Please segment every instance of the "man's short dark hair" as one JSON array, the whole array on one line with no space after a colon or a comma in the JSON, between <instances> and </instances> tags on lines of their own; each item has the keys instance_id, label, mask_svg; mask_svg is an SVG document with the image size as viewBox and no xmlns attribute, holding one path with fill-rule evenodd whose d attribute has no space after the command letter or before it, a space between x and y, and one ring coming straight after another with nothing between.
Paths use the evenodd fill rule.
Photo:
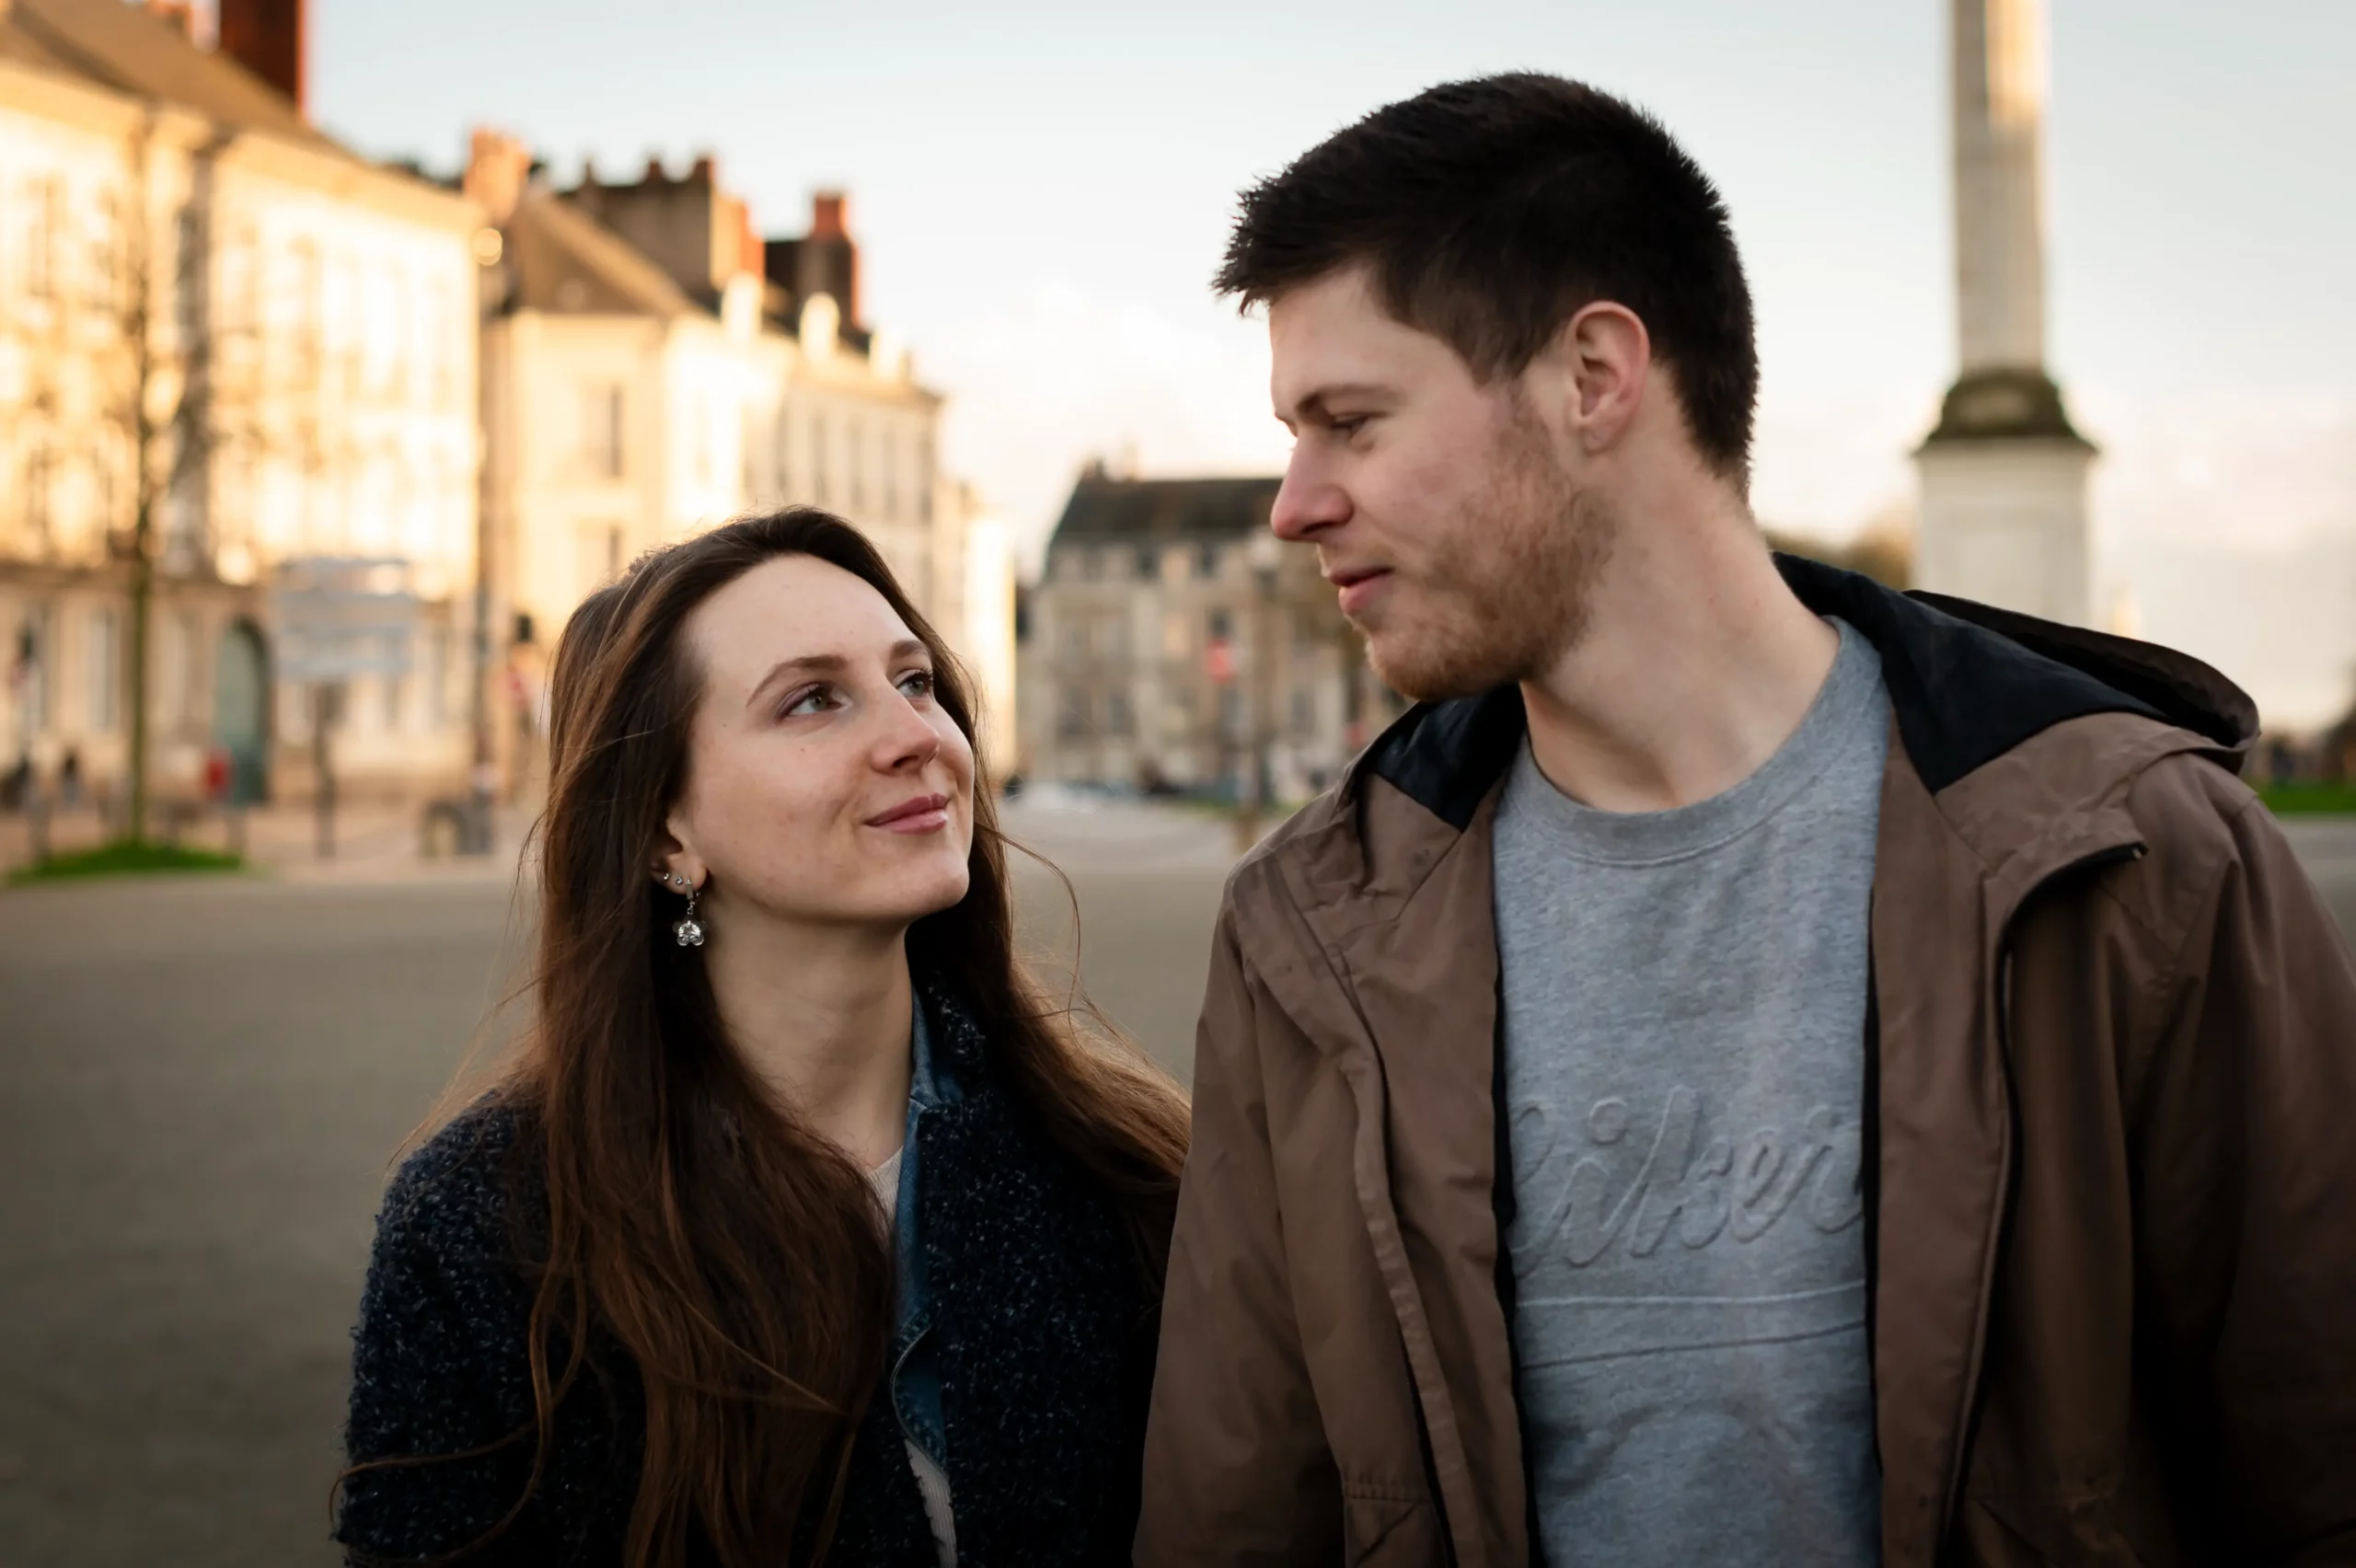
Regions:
<instances>
[{"instance_id":1,"label":"man's short dark hair","mask_svg":"<svg viewBox=\"0 0 2356 1568\"><path fill-rule=\"evenodd\" d=\"M1217 287L1251 307L1354 263L1370 266L1378 294L1396 319L1447 340L1484 382L1520 374L1582 307L1606 299L1627 307L1645 323L1655 357L1670 370L1694 444L1715 470L1745 485L1759 375L1751 304L1724 202L1708 179L1654 118L1610 94L1553 75L1527 72L1447 84L1374 111L1245 191Z\"/></svg>"}]
</instances>

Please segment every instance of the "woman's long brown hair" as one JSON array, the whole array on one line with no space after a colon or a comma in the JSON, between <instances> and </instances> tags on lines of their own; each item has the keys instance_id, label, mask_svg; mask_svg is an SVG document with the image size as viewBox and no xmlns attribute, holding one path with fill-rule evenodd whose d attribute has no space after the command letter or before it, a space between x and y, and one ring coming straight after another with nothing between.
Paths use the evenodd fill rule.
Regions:
<instances>
[{"instance_id":1,"label":"woman's long brown hair","mask_svg":"<svg viewBox=\"0 0 2356 1568\"><path fill-rule=\"evenodd\" d=\"M795 509L740 520L650 555L574 612L554 658L536 1023L501 1094L519 1114L519 1153L545 1183L545 1229L529 1332L537 1448L528 1499L549 1453L557 1406L582 1378L594 1335L611 1336L633 1359L644 1392L645 1451L623 1559L634 1568L678 1568L699 1536L727 1568L820 1560L832 1535L855 1431L884 1370L895 1292L892 1264L862 1171L762 1090L726 1037L699 955L672 938L680 901L654 882L667 814L687 779L690 724L705 679L681 638L684 620L714 592L768 559L799 554L827 561L873 586L932 653L938 702L971 741L976 725L964 674L866 538L835 515ZM981 1026L993 1072L1049 1142L1077 1162L1122 1208L1150 1283L1159 1286L1189 1130L1178 1088L1126 1042L1090 1037L1033 984L1017 958L1005 844L977 759L969 892L956 905L917 921L907 940L912 970L946 986Z\"/></svg>"}]
</instances>

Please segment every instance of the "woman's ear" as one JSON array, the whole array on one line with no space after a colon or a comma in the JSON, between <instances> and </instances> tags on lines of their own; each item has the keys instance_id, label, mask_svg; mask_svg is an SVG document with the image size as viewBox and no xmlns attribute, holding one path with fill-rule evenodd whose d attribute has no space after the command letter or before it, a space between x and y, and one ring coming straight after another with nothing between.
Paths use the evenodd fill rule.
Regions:
<instances>
[{"instance_id":1,"label":"woman's ear","mask_svg":"<svg viewBox=\"0 0 2356 1568\"><path fill-rule=\"evenodd\" d=\"M680 893L702 886L709 874L709 868L687 842L683 824L676 809L666 820L653 870L656 880Z\"/></svg>"}]
</instances>

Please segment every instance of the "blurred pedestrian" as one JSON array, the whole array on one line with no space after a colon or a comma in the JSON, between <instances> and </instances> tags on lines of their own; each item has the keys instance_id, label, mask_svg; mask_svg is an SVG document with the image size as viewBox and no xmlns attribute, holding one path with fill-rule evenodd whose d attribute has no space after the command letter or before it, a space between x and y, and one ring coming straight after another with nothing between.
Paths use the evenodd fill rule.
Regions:
<instances>
[{"instance_id":1,"label":"blurred pedestrian","mask_svg":"<svg viewBox=\"0 0 2356 1568\"><path fill-rule=\"evenodd\" d=\"M459 1552L458 1562L679 1564L1098 1563L1125 1561L1134 1528L1155 1314L1187 1125L1183 1096L1138 1053L1083 1037L1015 960L1004 850L971 744L975 719L964 676L866 540L836 517L801 509L734 523L646 558L574 613L555 660L536 1025L518 1066L403 1165L386 1198L361 1314L337 1534L356 1562Z\"/></svg>"},{"instance_id":2,"label":"blurred pedestrian","mask_svg":"<svg viewBox=\"0 0 2356 1568\"><path fill-rule=\"evenodd\" d=\"M2350 1562L2356 1539L2356 964L2270 816L2235 775L2256 731L2254 705L2216 672L2172 651L1959 603L1928 604L1829 567L1770 555L1746 502L1757 364L1750 295L1720 196L1656 121L1580 84L1529 74L1449 85L1377 111L1245 193L1219 284L1268 310L1276 410L1297 437L1271 526L1313 548L1386 681L1423 701L1233 875L1218 924L1195 1061L1195 1128L1173 1240L1136 1561L1146 1568L1246 1563L2184 1563Z\"/></svg>"}]
</instances>

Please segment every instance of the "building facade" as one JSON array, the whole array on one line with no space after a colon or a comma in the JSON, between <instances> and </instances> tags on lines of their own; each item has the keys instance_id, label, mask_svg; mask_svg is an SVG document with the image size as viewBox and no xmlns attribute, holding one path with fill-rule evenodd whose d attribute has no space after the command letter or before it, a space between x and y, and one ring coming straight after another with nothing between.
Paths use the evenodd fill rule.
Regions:
<instances>
[{"instance_id":1,"label":"building facade","mask_svg":"<svg viewBox=\"0 0 2356 1568\"><path fill-rule=\"evenodd\" d=\"M1061 782L1236 797L1255 790L1263 754L1275 798L1297 801L1324 787L1403 703L1372 675L1310 551L1277 545L1266 528L1278 478L1138 479L1114 477L1097 465L1082 474L1051 538L1041 580L1029 594L1022 657L1023 764L1029 777Z\"/></svg>"},{"instance_id":2,"label":"building facade","mask_svg":"<svg viewBox=\"0 0 2356 1568\"><path fill-rule=\"evenodd\" d=\"M656 161L634 182L604 181L592 170L569 191L538 181L528 149L491 131L477 133L465 184L498 223L502 244L484 326L484 427L491 442L485 485L500 624L510 628L502 753L513 774L528 777L536 704L549 651L574 606L642 552L753 510L807 503L839 513L872 537L918 606L971 663L1011 612L1011 569L1002 566L995 595L966 544L979 510L967 490L943 478L935 455L942 398L915 380L907 355L857 317L857 254L838 192L816 198L811 236L764 242L708 156L676 177Z\"/></svg>"},{"instance_id":3,"label":"building facade","mask_svg":"<svg viewBox=\"0 0 2356 1568\"><path fill-rule=\"evenodd\" d=\"M469 759L468 646L476 540L475 237L481 221L470 204L422 180L367 163L308 126L291 92L191 39L184 7L156 14L113 0L12 0L0 9L0 191L13 220L0 237L0 615L9 675L0 716L14 790L121 792L130 755L134 563L152 560L155 582L144 666L151 789L157 794L303 795L311 788L313 700L283 649L281 573L318 559L368 561L398 577L407 627L376 672L341 681L335 767L347 788L412 794L461 781ZM223 23L250 24L251 3L229 0Z\"/></svg>"}]
</instances>

